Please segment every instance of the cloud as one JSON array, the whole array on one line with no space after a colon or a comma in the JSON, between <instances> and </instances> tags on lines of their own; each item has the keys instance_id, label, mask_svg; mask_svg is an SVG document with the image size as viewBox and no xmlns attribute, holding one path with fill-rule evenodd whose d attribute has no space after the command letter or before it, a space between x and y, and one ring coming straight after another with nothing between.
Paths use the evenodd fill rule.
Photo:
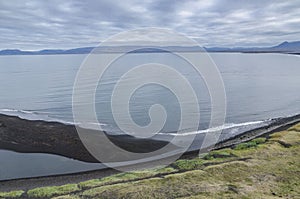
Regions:
<instances>
[{"instance_id":1,"label":"cloud","mask_svg":"<svg viewBox=\"0 0 300 199\"><path fill-rule=\"evenodd\" d=\"M258 46L273 45L286 40L291 41L300 39L300 1L282 1L278 0L268 1L240 1L226 0L196 1L188 0L184 1L168 0L147 0L143 1L133 0L116 1L112 0L90 1L59 0L45 1L34 0L30 1L12 0L14 1L0 1L0 43L0 49L15 48L30 50L49 48L69 48L85 46L93 46L109 37L122 31L145 27L158 27L169 28L184 34L198 41L200 45L211 46Z\"/></svg>"}]
</instances>

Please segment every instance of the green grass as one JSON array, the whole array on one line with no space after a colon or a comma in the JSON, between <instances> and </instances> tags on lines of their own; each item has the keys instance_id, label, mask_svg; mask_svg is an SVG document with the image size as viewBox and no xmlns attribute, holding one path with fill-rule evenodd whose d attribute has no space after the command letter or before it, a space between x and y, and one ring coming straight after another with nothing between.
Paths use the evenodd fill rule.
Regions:
<instances>
[{"instance_id":1,"label":"green grass","mask_svg":"<svg viewBox=\"0 0 300 199\"><path fill-rule=\"evenodd\" d=\"M181 170L187 170L198 169L202 167L204 162L204 160L200 158L195 158L191 160L186 160L184 159L178 160L171 165L173 167L176 169Z\"/></svg>"},{"instance_id":2,"label":"green grass","mask_svg":"<svg viewBox=\"0 0 300 199\"><path fill-rule=\"evenodd\" d=\"M128 172L117 174L99 179L94 179L82 182L81 182L77 185L82 189L84 189L96 187L105 185L119 183L127 181L136 180L145 178L157 175L158 174L164 174L171 173L177 170L173 169L175 168L167 167L163 167L161 168L160 168L145 170L138 171Z\"/></svg>"},{"instance_id":3,"label":"green grass","mask_svg":"<svg viewBox=\"0 0 300 199\"><path fill-rule=\"evenodd\" d=\"M203 159L208 160L220 159L224 159L229 158L236 157L236 155L234 155L231 149L220 149L222 150L217 150L209 152L208 154L203 157Z\"/></svg>"},{"instance_id":4,"label":"green grass","mask_svg":"<svg viewBox=\"0 0 300 199\"><path fill-rule=\"evenodd\" d=\"M15 190L17 191L5 192L0 192L0 198L17 198L21 196L24 192L25 191L19 190Z\"/></svg>"},{"instance_id":5,"label":"green grass","mask_svg":"<svg viewBox=\"0 0 300 199\"><path fill-rule=\"evenodd\" d=\"M140 178L149 176L151 174L148 172L127 172L123 173L117 174L99 179L94 179L82 182L79 183L79 187L84 189L89 188L105 185L115 183L119 183L125 181L137 179L141 179Z\"/></svg>"},{"instance_id":6,"label":"green grass","mask_svg":"<svg viewBox=\"0 0 300 199\"><path fill-rule=\"evenodd\" d=\"M242 150L254 147L256 147L260 144L262 144L266 142L266 138L257 138L255 139L254 139L250 141L238 144L239 145L236 145L234 149L238 150Z\"/></svg>"},{"instance_id":7,"label":"green grass","mask_svg":"<svg viewBox=\"0 0 300 199\"><path fill-rule=\"evenodd\" d=\"M65 196L60 196L54 197L51 199L80 199L80 197L75 195L63 195Z\"/></svg>"},{"instance_id":8,"label":"green grass","mask_svg":"<svg viewBox=\"0 0 300 199\"><path fill-rule=\"evenodd\" d=\"M104 186L91 189L87 190L82 193L81 197L94 198L157 198L174 198L186 195L187 194L200 191L205 186L206 182L204 180L201 185L197 184L201 176L206 174L200 170L195 170L182 173L167 175L163 178L154 178L142 180L135 182L126 183ZM192 189L188 187L193 187Z\"/></svg>"},{"instance_id":9,"label":"green grass","mask_svg":"<svg viewBox=\"0 0 300 199\"><path fill-rule=\"evenodd\" d=\"M45 187L37 188L33 189L28 191L27 194L29 197L34 198L47 198L59 195L63 195L71 193L75 191L79 191L80 190L77 184L66 184L68 185L58 186Z\"/></svg>"}]
</instances>

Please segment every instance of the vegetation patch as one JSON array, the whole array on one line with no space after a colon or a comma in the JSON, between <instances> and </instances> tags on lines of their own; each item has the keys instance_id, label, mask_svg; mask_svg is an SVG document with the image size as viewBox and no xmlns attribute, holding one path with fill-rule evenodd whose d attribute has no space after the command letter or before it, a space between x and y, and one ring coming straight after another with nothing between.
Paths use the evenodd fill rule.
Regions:
<instances>
[{"instance_id":1,"label":"vegetation patch","mask_svg":"<svg viewBox=\"0 0 300 199\"><path fill-rule=\"evenodd\" d=\"M297 145L300 145L300 132L292 130L294 129L293 127L289 129L291 130L275 133L270 136L270 141L275 141L279 143L283 146L285 147L289 147Z\"/></svg>"},{"instance_id":2,"label":"vegetation patch","mask_svg":"<svg viewBox=\"0 0 300 199\"><path fill-rule=\"evenodd\" d=\"M112 184L125 182L129 181L142 179L157 175L158 174L166 174L171 173L176 171L177 170L171 167L162 167L160 168L145 170L138 171L128 172L117 174L99 179L94 179L82 182L78 184L81 189L84 189L96 187Z\"/></svg>"},{"instance_id":3,"label":"vegetation patch","mask_svg":"<svg viewBox=\"0 0 300 199\"><path fill-rule=\"evenodd\" d=\"M203 167L204 160L200 158L195 158L191 160L184 159L178 160L171 165L173 167L176 169L181 170L189 170L198 169L202 167Z\"/></svg>"},{"instance_id":4,"label":"vegetation patch","mask_svg":"<svg viewBox=\"0 0 300 199\"><path fill-rule=\"evenodd\" d=\"M231 149L221 149L223 150L218 150L209 152L209 153L202 158L205 160L221 159L231 158L233 157L237 157L237 156L233 154Z\"/></svg>"},{"instance_id":5,"label":"vegetation patch","mask_svg":"<svg viewBox=\"0 0 300 199\"><path fill-rule=\"evenodd\" d=\"M234 149L237 150L242 150L254 147L256 147L260 144L262 144L266 142L266 138L258 138L254 139L248 142L241 143L235 146Z\"/></svg>"},{"instance_id":6,"label":"vegetation patch","mask_svg":"<svg viewBox=\"0 0 300 199\"><path fill-rule=\"evenodd\" d=\"M265 143L267 140L265 137L262 137L254 139L253 138L252 142L255 142L257 145Z\"/></svg>"},{"instance_id":7,"label":"vegetation patch","mask_svg":"<svg viewBox=\"0 0 300 199\"><path fill-rule=\"evenodd\" d=\"M300 132L300 123L298 124L293 126L288 129L288 131L295 131Z\"/></svg>"},{"instance_id":8,"label":"vegetation patch","mask_svg":"<svg viewBox=\"0 0 300 199\"><path fill-rule=\"evenodd\" d=\"M208 172L213 179L216 179L223 180L230 183L238 181L242 181L247 178L249 177L250 172L248 164L244 162L238 161L234 161L232 162L224 163L219 165L215 165L209 166L204 169L204 171Z\"/></svg>"},{"instance_id":9,"label":"vegetation patch","mask_svg":"<svg viewBox=\"0 0 300 199\"><path fill-rule=\"evenodd\" d=\"M219 186L218 183L207 186L206 175L204 171L198 170L181 173L171 174L166 176L162 178L154 178L136 181L136 182L125 183L105 186L95 188L84 191L81 197L84 198L133 198L137 199L142 198L176 198L188 195L192 195L199 192L212 190L227 189L227 187Z\"/></svg>"},{"instance_id":10,"label":"vegetation patch","mask_svg":"<svg viewBox=\"0 0 300 199\"><path fill-rule=\"evenodd\" d=\"M75 195L63 195L65 196L60 196L52 198L53 199L80 199L80 197Z\"/></svg>"},{"instance_id":11,"label":"vegetation patch","mask_svg":"<svg viewBox=\"0 0 300 199\"><path fill-rule=\"evenodd\" d=\"M21 197L21 195L25 192L21 190L15 190L17 191L5 192L0 192L0 197L1 199L4 198L2 199L7 198L16 198Z\"/></svg>"},{"instance_id":12,"label":"vegetation patch","mask_svg":"<svg viewBox=\"0 0 300 199\"><path fill-rule=\"evenodd\" d=\"M36 198L47 198L60 195L65 195L73 192L78 191L80 190L77 184L66 184L68 185L58 186L45 187L37 188L33 189L28 191L27 194L29 197Z\"/></svg>"},{"instance_id":13,"label":"vegetation patch","mask_svg":"<svg viewBox=\"0 0 300 199\"><path fill-rule=\"evenodd\" d=\"M99 179L94 179L82 182L79 183L79 187L83 189L101 186L109 184L118 183L131 180L143 178L147 177L151 175L151 173L146 171L139 171L135 172L126 172L106 177Z\"/></svg>"}]
</instances>

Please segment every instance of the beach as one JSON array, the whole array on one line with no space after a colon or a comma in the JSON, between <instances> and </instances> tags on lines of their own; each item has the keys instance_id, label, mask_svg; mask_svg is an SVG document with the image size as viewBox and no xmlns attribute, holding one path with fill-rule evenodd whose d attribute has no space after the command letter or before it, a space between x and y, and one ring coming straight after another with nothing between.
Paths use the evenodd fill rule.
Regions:
<instances>
[{"instance_id":1,"label":"beach","mask_svg":"<svg viewBox=\"0 0 300 199\"><path fill-rule=\"evenodd\" d=\"M24 153L46 153L55 154L82 161L89 162L98 162L88 151L81 142L75 126L57 122L35 121L27 120L14 116L9 116L0 114L0 148ZM98 132L94 130L87 130L90 134L96 133L100 136L108 136L110 140L126 150L138 152L142 153L154 150L160 148L166 144L167 142L147 139L135 139L134 137L125 135L109 135L104 132Z\"/></svg>"},{"instance_id":2,"label":"beach","mask_svg":"<svg viewBox=\"0 0 300 199\"><path fill-rule=\"evenodd\" d=\"M0 130L2 138L1 141L1 146L5 146L5 149L15 150L21 152L36 152L53 153L82 160L95 161L87 151L81 143L75 130L75 127L71 125L67 125L55 122L31 121L24 120L17 117L1 115L1 123ZM101 170L84 172L64 175L59 175L44 177L39 177L26 179L8 180L0 182L0 191L10 191L18 189L27 190L45 186L55 186L73 183L77 183L88 180L95 179L100 179L120 172L113 169L106 168ZM268 137L275 132L281 131L289 128L300 121L300 115L277 119L270 125L242 133L229 139L220 142L207 150L212 151L233 147L244 142L251 140L257 137ZM132 137L124 139L124 136L115 136L114 139L119 142L125 147L133 147L132 143L137 144L130 150L136 150L136 147L147 145L148 149L154 150L158 147L164 146L165 142L154 140L139 140ZM189 159L197 157L199 154L199 150L193 150L185 153L180 159ZM66 143L73 150L59 150L64 147L55 147L58 146L66 146ZM16 138L13 133L19 133L21 132L26 133L27 136L19 136ZM150 163L156 166L160 164L160 159L155 162ZM58 136L55 142L55 135Z\"/></svg>"}]
</instances>

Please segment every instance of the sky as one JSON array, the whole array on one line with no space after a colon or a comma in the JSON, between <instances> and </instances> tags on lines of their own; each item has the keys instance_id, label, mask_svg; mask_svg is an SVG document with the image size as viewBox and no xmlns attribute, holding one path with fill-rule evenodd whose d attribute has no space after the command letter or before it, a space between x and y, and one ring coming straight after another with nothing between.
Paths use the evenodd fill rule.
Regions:
<instances>
[{"instance_id":1,"label":"sky","mask_svg":"<svg viewBox=\"0 0 300 199\"><path fill-rule=\"evenodd\" d=\"M293 41L300 40L300 0L285 1L281 0L244 0L239 1L233 0L205 0L201 1L191 0L108 0L77 0L38 0L34 1L20 0L0 0L0 49L16 49L29 50L52 49L65 49L88 46L95 46L109 37L120 32L141 28L150 27L167 28L183 34L195 40L202 46L211 47L215 46L224 47L230 47L269 46L276 45L284 41Z\"/></svg>"}]
</instances>

